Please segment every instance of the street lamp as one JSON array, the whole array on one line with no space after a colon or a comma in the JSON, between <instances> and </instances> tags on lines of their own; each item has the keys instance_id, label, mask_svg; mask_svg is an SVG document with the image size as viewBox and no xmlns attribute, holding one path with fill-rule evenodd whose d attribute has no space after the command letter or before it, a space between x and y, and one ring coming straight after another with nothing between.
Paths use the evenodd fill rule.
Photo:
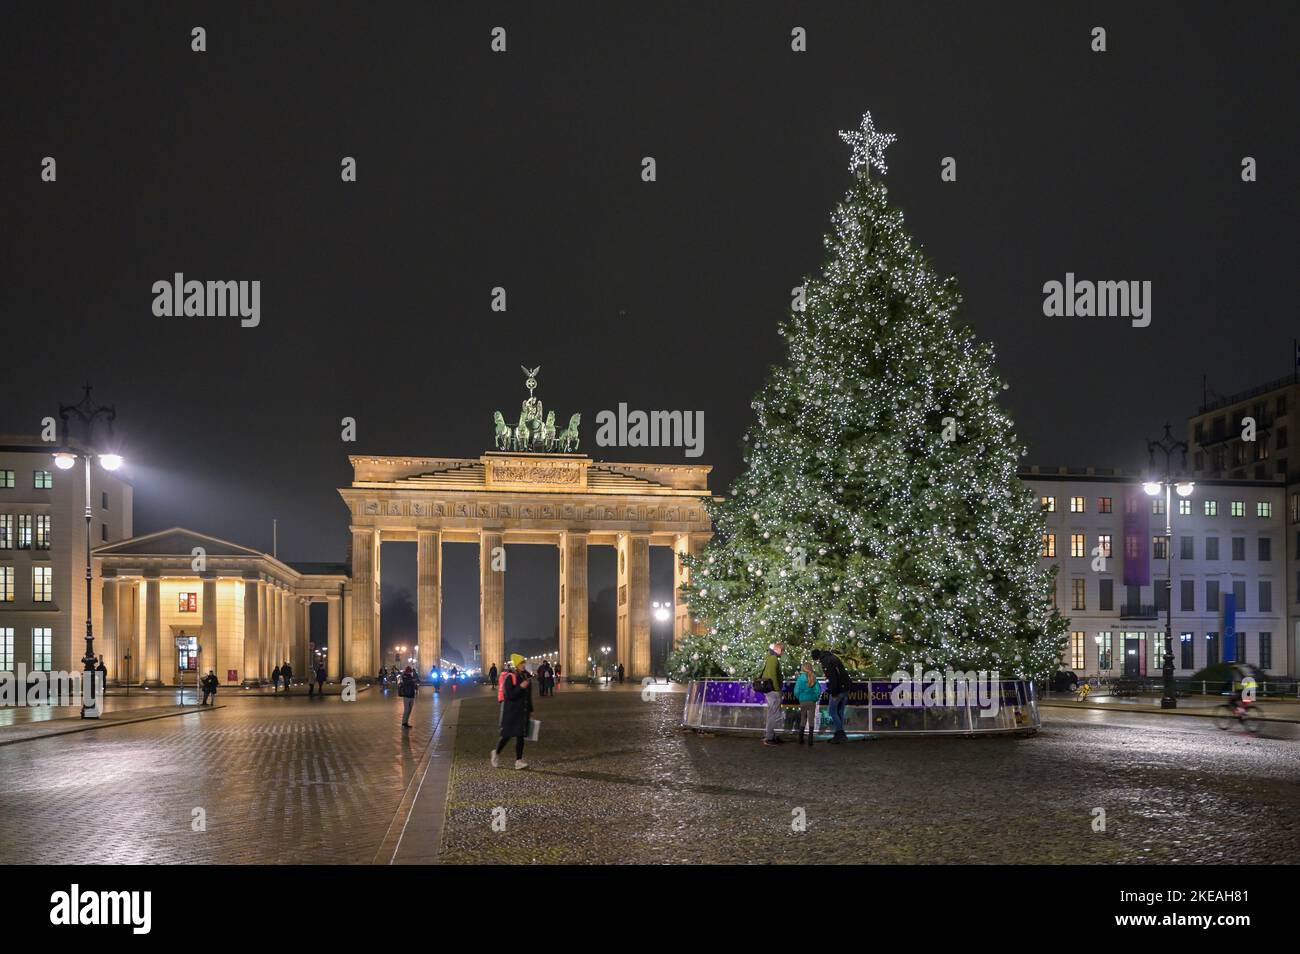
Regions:
<instances>
[{"instance_id":1,"label":"street lamp","mask_svg":"<svg viewBox=\"0 0 1300 954\"><path fill-rule=\"evenodd\" d=\"M1172 645L1172 504L1171 491L1175 490L1179 496L1184 498L1190 496L1195 488L1192 481L1174 480L1171 463L1173 451L1182 451L1182 470L1186 467L1187 442L1173 439L1170 426L1167 422L1164 426L1164 434L1160 440L1147 442L1153 476L1156 468L1155 450L1160 450L1164 452L1165 466L1163 480L1148 479L1143 485L1144 490L1149 496L1156 497L1164 492L1166 524L1165 532L1167 569L1166 576L1167 605L1165 654L1162 667L1163 683L1162 709L1172 709L1177 707L1174 683L1174 671Z\"/></svg>"},{"instance_id":2,"label":"street lamp","mask_svg":"<svg viewBox=\"0 0 1300 954\"><path fill-rule=\"evenodd\" d=\"M95 421L103 416L111 439L115 408L111 406L95 406L90 397L91 386L85 385L82 400L73 405L59 405L59 415L63 425L62 432L66 447L70 448L69 431L69 416L73 415L82 423L84 431L84 443L79 454L69 449L60 450L54 453L55 465L62 470L68 470L75 466L78 455L82 458L84 469L86 548L85 566L86 610L85 653L82 659L84 673L90 675L91 706L81 705L81 718L99 718L103 707L98 704L93 637L91 532L92 524L91 484L90 480L91 466L95 456L92 451ZM107 471L115 471L123 465L123 459L118 453L110 452L98 455L100 466Z\"/></svg>"}]
</instances>

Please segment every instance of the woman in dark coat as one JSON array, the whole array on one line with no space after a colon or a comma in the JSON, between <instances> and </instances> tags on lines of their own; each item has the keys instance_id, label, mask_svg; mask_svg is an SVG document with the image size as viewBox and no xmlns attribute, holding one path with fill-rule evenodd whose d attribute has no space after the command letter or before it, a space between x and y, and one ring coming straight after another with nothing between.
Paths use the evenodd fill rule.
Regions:
<instances>
[{"instance_id":1,"label":"woman in dark coat","mask_svg":"<svg viewBox=\"0 0 1300 954\"><path fill-rule=\"evenodd\" d=\"M533 710L530 674L521 665L514 678L504 679L504 694L499 742L491 756L491 766L497 767L499 754L511 738L515 739L515 769L525 769L529 766L523 759L525 739L529 731L529 718Z\"/></svg>"}]
</instances>

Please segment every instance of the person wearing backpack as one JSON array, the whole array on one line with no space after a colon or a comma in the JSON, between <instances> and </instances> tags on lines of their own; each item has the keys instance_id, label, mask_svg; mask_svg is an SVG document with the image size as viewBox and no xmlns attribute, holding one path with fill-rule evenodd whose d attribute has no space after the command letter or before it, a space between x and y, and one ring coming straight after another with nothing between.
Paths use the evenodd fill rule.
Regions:
<instances>
[{"instance_id":1,"label":"person wearing backpack","mask_svg":"<svg viewBox=\"0 0 1300 954\"><path fill-rule=\"evenodd\" d=\"M764 695L766 702L766 713L763 745L774 746L783 742L776 734L782 723L781 701L782 693L782 679L780 658L783 653L783 643L778 642L771 644L760 675L755 681L755 687Z\"/></svg>"},{"instance_id":2,"label":"person wearing backpack","mask_svg":"<svg viewBox=\"0 0 1300 954\"><path fill-rule=\"evenodd\" d=\"M418 682L412 668L409 665L400 672L399 679L398 694L403 700L402 728L410 728L409 719L418 689Z\"/></svg>"},{"instance_id":3,"label":"person wearing backpack","mask_svg":"<svg viewBox=\"0 0 1300 954\"><path fill-rule=\"evenodd\" d=\"M490 763L495 769L499 764L499 755L511 738L515 738L515 770L528 769L528 763L523 760L525 739L529 733L529 719L533 709L531 687L531 680L524 666L524 657L513 653L511 660L514 670L503 673L500 686L500 694L502 699L499 741L490 754Z\"/></svg>"},{"instance_id":4,"label":"person wearing backpack","mask_svg":"<svg viewBox=\"0 0 1300 954\"><path fill-rule=\"evenodd\" d=\"M803 744L805 724L808 731L808 746L813 745L816 728L816 705L821 696L822 690L814 673L813 665L810 660L805 660L794 685L794 693L799 703L799 744Z\"/></svg>"},{"instance_id":5,"label":"person wearing backpack","mask_svg":"<svg viewBox=\"0 0 1300 954\"><path fill-rule=\"evenodd\" d=\"M844 728L844 716L847 698L851 683L845 666L835 653L828 650L814 650L811 655L813 659L819 662L823 672L827 678L827 690L830 699L829 712L832 720L834 731L831 742L837 744L845 742L847 738Z\"/></svg>"}]
</instances>

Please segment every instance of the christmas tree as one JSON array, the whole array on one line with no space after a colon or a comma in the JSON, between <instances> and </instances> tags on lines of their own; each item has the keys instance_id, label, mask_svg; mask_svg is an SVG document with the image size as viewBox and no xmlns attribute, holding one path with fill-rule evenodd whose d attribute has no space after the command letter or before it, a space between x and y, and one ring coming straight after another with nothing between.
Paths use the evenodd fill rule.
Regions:
<instances>
[{"instance_id":1,"label":"christmas tree","mask_svg":"<svg viewBox=\"0 0 1300 954\"><path fill-rule=\"evenodd\" d=\"M717 534L700 556L686 558L691 578L682 595L706 631L684 638L668 663L673 677L728 676L747 679L756 673L768 644L781 639L795 663L815 647L831 648L860 673L885 675L911 666L998 671L1004 677L1045 677L1058 667L1066 624L1051 605L1053 574L1038 563L1044 521L1038 503L1016 476L1023 450L998 399L1007 386L994 370L993 349L954 319L961 301L954 279L941 279L904 228L902 214L887 204L887 189L869 170L886 171L883 150L895 137L875 131L869 112L857 131L840 134L852 147L853 186L834 212L822 277L807 280L779 331L789 344L788 364L776 368L752 405L757 421L744 438L746 468L724 501L709 507Z\"/></svg>"}]
</instances>

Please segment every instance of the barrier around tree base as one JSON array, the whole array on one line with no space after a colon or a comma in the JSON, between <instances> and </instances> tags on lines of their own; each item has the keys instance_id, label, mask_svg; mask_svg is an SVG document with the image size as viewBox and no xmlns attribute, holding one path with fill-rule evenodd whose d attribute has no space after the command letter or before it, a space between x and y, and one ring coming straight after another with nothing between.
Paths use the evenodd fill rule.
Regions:
<instances>
[{"instance_id":1,"label":"barrier around tree base","mask_svg":"<svg viewBox=\"0 0 1300 954\"><path fill-rule=\"evenodd\" d=\"M928 697L919 689L914 704L897 705L899 683L887 679L852 683L844 715L845 732L852 738L891 735L967 735L1009 733L1033 734L1042 726L1034 683L1027 680L1002 680L984 687L984 692L946 692L942 686ZM766 700L746 682L737 680L705 679L688 682L682 725L693 730L758 735L764 731ZM799 709L791 681L782 685L782 732L797 733ZM819 738L832 735L828 695L824 690L815 712Z\"/></svg>"}]
</instances>

